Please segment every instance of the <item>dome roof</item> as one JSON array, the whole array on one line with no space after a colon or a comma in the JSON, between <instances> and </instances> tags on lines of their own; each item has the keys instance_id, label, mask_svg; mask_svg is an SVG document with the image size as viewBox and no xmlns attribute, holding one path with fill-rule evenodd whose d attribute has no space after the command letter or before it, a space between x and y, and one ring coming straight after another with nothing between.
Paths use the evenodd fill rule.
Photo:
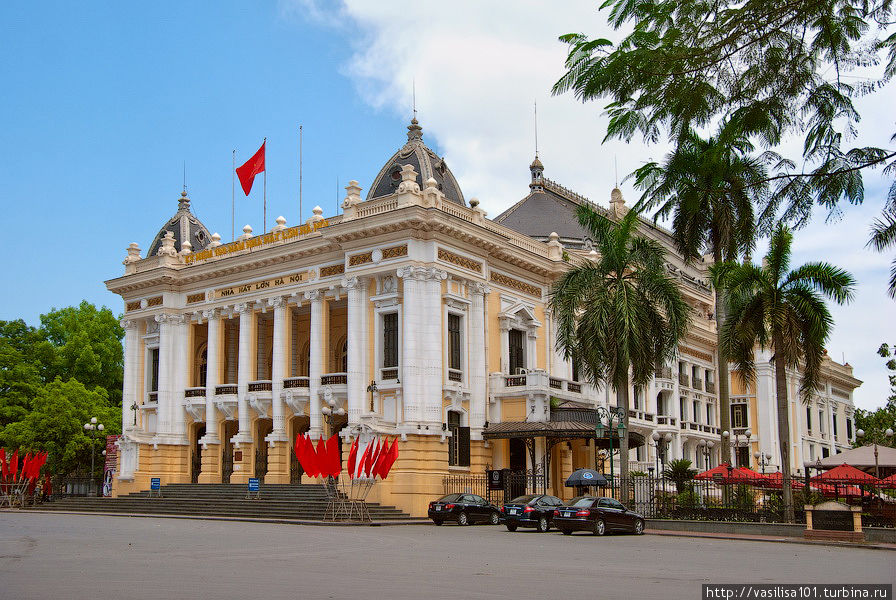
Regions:
<instances>
[{"instance_id":1,"label":"dome roof","mask_svg":"<svg viewBox=\"0 0 896 600\"><path fill-rule=\"evenodd\" d=\"M395 193L401 181L401 166L408 164L413 166L418 175L416 180L421 189L425 187L424 182L431 177L435 179L438 187L445 195L448 200L465 206L464 198L456 180L444 161L425 145L422 139L422 129L415 118L408 127L408 142L390 158L379 172L369 190L366 200L371 200Z\"/></svg>"},{"instance_id":2,"label":"dome roof","mask_svg":"<svg viewBox=\"0 0 896 600\"><path fill-rule=\"evenodd\" d=\"M211 236L208 230L190 211L190 200L187 196L187 192L183 191L179 200L177 212L161 229L153 240L147 256L156 256L162 244L162 239L168 231L173 233L175 240L175 248L177 252L181 252L183 240L188 240L191 245L191 251L195 252L205 249L211 242Z\"/></svg>"}]
</instances>

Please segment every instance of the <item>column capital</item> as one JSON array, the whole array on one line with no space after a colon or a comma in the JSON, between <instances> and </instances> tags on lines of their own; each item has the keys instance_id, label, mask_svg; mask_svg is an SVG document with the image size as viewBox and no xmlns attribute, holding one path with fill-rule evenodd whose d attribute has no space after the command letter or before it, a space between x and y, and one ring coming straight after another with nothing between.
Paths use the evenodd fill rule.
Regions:
<instances>
[{"instance_id":1,"label":"column capital","mask_svg":"<svg viewBox=\"0 0 896 600\"><path fill-rule=\"evenodd\" d=\"M487 295L491 292L490 288L486 283L482 282L473 282L469 284L468 288L471 294L475 296L482 296Z\"/></svg>"},{"instance_id":2,"label":"column capital","mask_svg":"<svg viewBox=\"0 0 896 600\"><path fill-rule=\"evenodd\" d=\"M138 325L138 321L135 319L124 319L120 321L120 326L127 331L136 329Z\"/></svg>"},{"instance_id":3,"label":"column capital","mask_svg":"<svg viewBox=\"0 0 896 600\"><path fill-rule=\"evenodd\" d=\"M367 278L356 276L351 277L346 277L342 279L341 283L342 287L343 287L349 291L364 289L367 284Z\"/></svg>"},{"instance_id":4,"label":"column capital","mask_svg":"<svg viewBox=\"0 0 896 600\"><path fill-rule=\"evenodd\" d=\"M155 321L161 324L166 324L177 325L182 324L185 320L183 315L173 314L167 313L163 313L155 316Z\"/></svg>"},{"instance_id":5,"label":"column capital","mask_svg":"<svg viewBox=\"0 0 896 600\"><path fill-rule=\"evenodd\" d=\"M323 291L319 289L314 289L316 290L311 290L304 292L304 298L307 300L314 301L323 300Z\"/></svg>"},{"instance_id":6,"label":"column capital","mask_svg":"<svg viewBox=\"0 0 896 600\"><path fill-rule=\"evenodd\" d=\"M221 315L219 310L215 308L205 309L201 311L201 318L207 321L215 320L219 319Z\"/></svg>"},{"instance_id":7,"label":"column capital","mask_svg":"<svg viewBox=\"0 0 896 600\"><path fill-rule=\"evenodd\" d=\"M287 304L287 299L282 296L276 296L267 300L269 306L275 309L285 307Z\"/></svg>"},{"instance_id":8,"label":"column capital","mask_svg":"<svg viewBox=\"0 0 896 600\"><path fill-rule=\"evenodd\" d=\"M399 278L408 279L412 279L420 281L439 281L447 279L448 273L442 270L434 267L410 266L398 268L396 273Z\"/></svg>"},{"instance_id":9,"label":"column capital","mask_svg":"<svg viewBox=\"0 0 896 600\"><path fill-rule=\"evenodd\" d=\"M252 312L252 307L247 303L237 303L233 309L234 313L242 315L243 314Z\"/></svg>"}]
</instances>

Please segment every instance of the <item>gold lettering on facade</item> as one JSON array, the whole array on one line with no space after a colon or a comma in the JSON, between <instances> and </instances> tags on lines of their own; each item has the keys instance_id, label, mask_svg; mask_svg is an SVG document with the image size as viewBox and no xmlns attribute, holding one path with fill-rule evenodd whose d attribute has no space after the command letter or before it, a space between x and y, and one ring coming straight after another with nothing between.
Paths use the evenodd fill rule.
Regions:
<instances>
[{"instance_id":1,"label":"gold lettering on facade","mask_svg":"<svg viewBox=\"0 0 896 600\"><path fill-rule=\"evenodd\" d=\"M447 262L454 264L475 272L480 273L482 272L482 263L473 260L449 251L440 247L438 250L438 259Z\"/></svg>"},{"instance_id":2,"label":"gold lettering on facade","mask_svg":"<svg viewBox=\"0 0 896 600\"><path fill-rule=\"evenodd\" d=\"M490 281L504 285L533 296L540 297L541 295L541 289L538 287L493 271L490 273Z\"/></svg>"},{"instance_id":3,"label":"gold lettering on facade","mask_svg":"<svg viewBox=\"0 0 896 600\"><path fill-rule=\"evenodd\" d=\"M248 239L233 242L187 255L184 258L187 265L214 257L218 257L275 243L292 240L314 232L329 225L325 219L310 225L303 225L265 234Z\"/></svg>"},{"instance_id":4,"label":"gold lettering on facade","mask_svg":"<svg viewBox=\"0 0 896 600\"><path fill-rule=\"evenodd\" d=\"M214 290L214 299L227 298L254 291L264 290L303 282L310 278L310 272L302 272L276 278Z\"/></svg>"}]
</instances>

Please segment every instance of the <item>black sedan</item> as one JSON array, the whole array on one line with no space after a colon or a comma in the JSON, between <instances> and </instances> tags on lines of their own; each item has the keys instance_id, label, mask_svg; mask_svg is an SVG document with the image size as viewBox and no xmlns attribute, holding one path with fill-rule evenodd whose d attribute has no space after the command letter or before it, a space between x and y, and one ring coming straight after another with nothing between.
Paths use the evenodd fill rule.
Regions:
<instances>
[{"instance_id":1,"label":"black sedan","mask_svg":"<svg viewBox=\"0 0 896 600\"><path fill-rule=\"evenodd\" d=\"M503 505L500 510L504 515L506 528L513 533L519 527L528 527L535 528L540 532L546 532L550 529L555 510L564 503L554 496L539 494L520 496Z\"/></svg>"},{"instance_id":2,"label":"black sedan","mask_svg":"<svg viewBox=\"0 0 896 600\"><path fill-rule=\"evenodd\" d=\"M571 500L554 511L553 524L565 535L569 535L574 531L589 531L596 535L603 535L609 531L626 531L641 535L644 531L644 519L642 515L628 510L617 500L613 498L601 498L590 496L580 496Z\"/></svg>"},{"instance_id":3,"label":"black sedan","mask_svg":"<svg viewBox=\"0 0 896 600\"><path fill-rule=\"evenodd\" d=\"M429 504L428 515L436 525L442 525L445 520L455 521L460 525L467 525L477 522L482 522L497 525L500 521L500 514L497 508L489 503L483 497L473 494L458 494L447 495Z\"/></svg>"}]
</instances>

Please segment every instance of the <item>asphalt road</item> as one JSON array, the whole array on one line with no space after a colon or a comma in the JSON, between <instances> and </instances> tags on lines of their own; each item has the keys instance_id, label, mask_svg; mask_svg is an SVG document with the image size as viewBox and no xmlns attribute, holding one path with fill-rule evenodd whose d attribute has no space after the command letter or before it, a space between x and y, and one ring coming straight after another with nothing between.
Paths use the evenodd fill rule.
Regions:
<instances>
[{"instance_id":1,"label":"asphalt road","mask_svg":"<svg viewBox=\"0 0 896 600\"><path fill-rule=\"evenodd\" d=\"M292 598L430 599L505 598L619 598L698 599L702 583L896 583L896 551L759 542L666 537L653 535L594 537L585 533L566 537L558 533L508 532L501 526L443 526L335 527L264 524L237 522L1 512L0 517L0 599L120 598L263 599Z\"/></svg>"}]
</instances>

